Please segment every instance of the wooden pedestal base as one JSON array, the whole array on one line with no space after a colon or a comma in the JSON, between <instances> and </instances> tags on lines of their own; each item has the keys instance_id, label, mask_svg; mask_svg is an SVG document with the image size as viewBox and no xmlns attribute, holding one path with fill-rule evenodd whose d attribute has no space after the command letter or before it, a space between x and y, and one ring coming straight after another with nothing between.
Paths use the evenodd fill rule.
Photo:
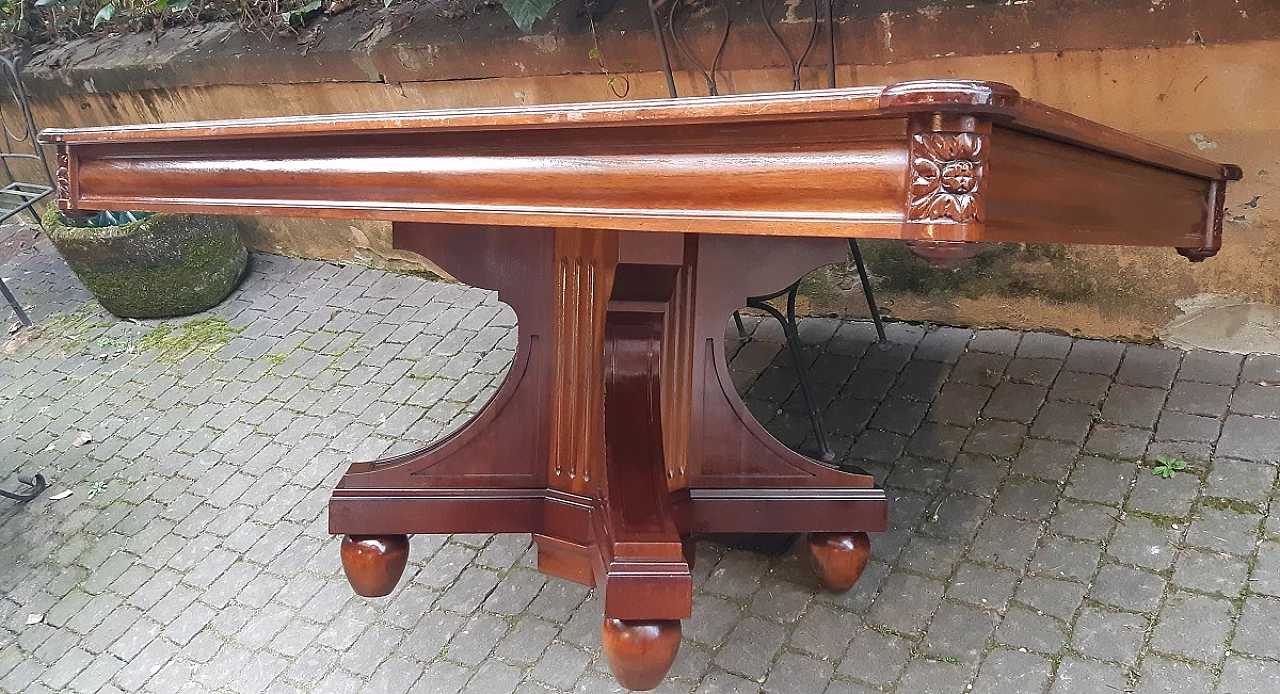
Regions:
<instances>
[{"instance_id":1,"label":"wooden pedestal base","mask_svg":"<svg viewBox=\"0 0 1280 694\"><path fill-rule=\"evenodd\" d=\"M888 501L869 475L830 468L789 450L764 431L737 396L725 362L723 341L728 318L748 297L786 286L810 268L844 259L844 240L726 237L568 229L508 229L395 224L395 245L431 258L463 282L493 289L518 313L520 341L508 377L487 407L468 425L424 451L351 467L334 492L330 504L330 531L380 539L344 542L343 563L358 593L386 594L395 580L385 537L414 533L530 532L538 545L540 571L599 588L604 597L606 656L620 682L637 690L657 686L676 655L682 619L691 617L690 537L722 533L817 533L817 556L828 586L853 584L857 554L865 564L866 532L885 529Z\"/></svg>"},{"instance_id":2,"label":"wooden pedestal base","mask_svg":"<svg viewBox=\"0 0 1280 694\"><path fill-rule=\"evenodd\" d=\"M408 559L409 543L407 535L401 534L378 536L344 536L341 547L341 562L348 580L355 592L363 597L382 597L390 594L403 574Z\"/></svg>"},{"instance_id":3,"label":"wooden pedestal base","mask_svg":"<svg viewBox=\"0 0 1280 694\"><path fill-rule=\"evenodd\" d=\"M656 688L662 681L677 655L682 631L680 620L629 621L605 617L602 626L602 648L610 670L620 684L630 690L645 691Z\"/></svg>"}]
</instances>

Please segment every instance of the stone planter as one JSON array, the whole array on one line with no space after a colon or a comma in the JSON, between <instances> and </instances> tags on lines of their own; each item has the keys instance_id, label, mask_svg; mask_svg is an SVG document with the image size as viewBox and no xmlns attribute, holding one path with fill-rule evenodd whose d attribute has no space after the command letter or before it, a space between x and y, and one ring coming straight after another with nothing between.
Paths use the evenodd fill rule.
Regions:
<instances>
[{"instance_id":1,"label":"stone planter","mask_svg":"<svg viewBox=\"0 0 1280 694\"><path fill-rule=\"evenodd\" d=\"M155 318L186 315L210 309L227 297L243 277L247 261L247 252L236 220L228 217L180 214L157 214L138 221L116 226L86 227L68 226L64 218L55 211L46 216L46 228L50 238L71 269L102 306L117 316L133 318Z\"/></svg>"}]
</instances>

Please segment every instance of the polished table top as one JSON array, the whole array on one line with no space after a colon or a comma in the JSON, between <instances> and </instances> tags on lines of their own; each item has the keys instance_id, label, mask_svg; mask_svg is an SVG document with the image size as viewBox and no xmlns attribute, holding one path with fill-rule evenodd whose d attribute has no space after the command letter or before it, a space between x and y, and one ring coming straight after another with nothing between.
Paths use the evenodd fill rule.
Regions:
<instances>
[{"instance_id":1,"label":"polished table top","mask_svg":"<svg viewBox=\"0 0 1280 694\"><path fill-rule=\"evenodd\" d=\"M1008 85L988 82L930 81L883 86L724 97L415 112L311 116L44 131L41 141L59 145L60 202L63 209L139 209L505 225L568 226L650 231L982 241L1096 242L1212 249L1218 245L1221 183L1239 177L1240 170L1167 149L1023 98Z\"/></svg>"}]
</instances>

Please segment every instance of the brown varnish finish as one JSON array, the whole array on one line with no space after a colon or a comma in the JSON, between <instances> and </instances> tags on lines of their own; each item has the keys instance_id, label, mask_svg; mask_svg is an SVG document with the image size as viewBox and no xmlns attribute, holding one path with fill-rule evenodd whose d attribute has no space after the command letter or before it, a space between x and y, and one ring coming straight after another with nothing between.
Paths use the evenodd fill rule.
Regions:
<instances>
[{"instance_id":1,"label":"brown varnish finish","mask_svg":"<svg viewBox=\"0 0 1280 694\"><path fill-rule=\"evenodd\" d=\"M291 118L44 132L41 141L59 144L59 203L62 209L141 209L392 220L394 246L428 256L464 283L495 290L518 314L518 342L511 370L491 402L465 427L420 451L352 466L330 498L330 531L345 535L342 564L361 595L387 594L403 569L402 537L414 533L532 532L541 571L603 590L605 655L621 682L638 690L658 685L676 653L680 621L692 613L691 538L700 534L811 532L809 548L824 583L835 590L851 586L867 562L867 532L886 529L888 501L869 475L830 468L784 447L762 429L736 394L724 357L725 321L750 296L771 293L817 266L845 259L845 237L900 238L955 253L937 242L1009 241L1164 245L1200 260L1220 248L1224 186L1239 170L1169 150L1023 99L1012 88L996 83L947 81L796 93L524 108Z\"/></svg>"},{"instance_id":2,"label":"brown varnish finish","mask_svg":"<svg viewBox=\"0 0 1280 694\"><path fill-rule=\"evenodd\" d=\"M344 571L354 591L364 597L383 597L391 593L401 577L407 564L409 549L409 538L402 533L380 536L360 536L344 535L340 552Z\"/></svg>"},{"instance_id":3,"label":"brown varnish finish","mask_svg":"<svg viewBox=\"0 0 1280 694\"><path fill-rule=\"evenodd\" d=\"M864 570L870 556L870 540L866 533L815 533L809 533L807 540L809 555L824 586L834 592L842 592L852 588Z\"/></svg>"},{"instance_id":4,"label":"brown varnish finish","mask_svg":"<svg viewBox=\"0 0 1280 694\"><path fill-rule=\"evenodd\" d=\"M618 682L629 690L644 691L656 688L662 681L677 655L682 632L680 620L627 621L605 617L602 627L602 643L608 665Z\"/></svg>"}]
</instances>

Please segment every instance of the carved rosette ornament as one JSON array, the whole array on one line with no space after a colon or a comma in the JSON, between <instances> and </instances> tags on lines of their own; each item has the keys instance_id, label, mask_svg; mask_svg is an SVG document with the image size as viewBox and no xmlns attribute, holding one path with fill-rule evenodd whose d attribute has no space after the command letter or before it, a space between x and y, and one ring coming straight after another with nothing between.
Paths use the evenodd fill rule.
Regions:
<instances>
[{"instance_id":1,"label":"carved rosette ornament","mask_svg":"<svg viewBox=\"0 0 1280 694\"><path fill-rule=\"evenodd\" d=\"M930 132L914 134L911 148L911 179L908 210L910 222L937 223L957 223L980 222L983 216L981 190L985 167L985 136L973 133Z\"/></svg>"}]
</instances>

